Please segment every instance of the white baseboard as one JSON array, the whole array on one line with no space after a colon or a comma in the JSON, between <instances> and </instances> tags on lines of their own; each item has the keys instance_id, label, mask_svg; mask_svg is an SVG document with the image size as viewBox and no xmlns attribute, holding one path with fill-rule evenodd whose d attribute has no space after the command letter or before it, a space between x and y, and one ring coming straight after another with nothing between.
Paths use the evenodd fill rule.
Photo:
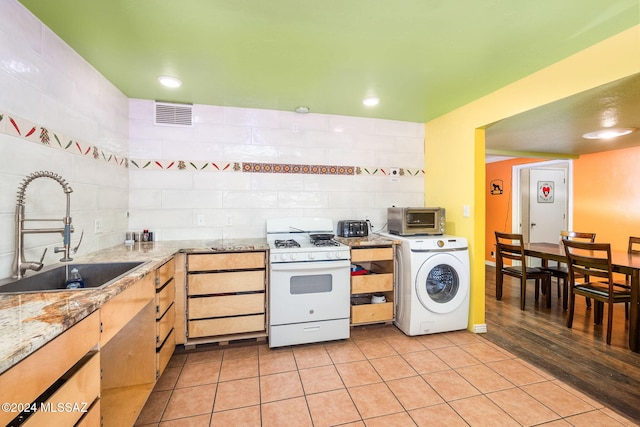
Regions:
<instances>
[{"instance_id":1,"label":"white baseboard","mask_svg":"<svg viewBox=\"0 0 640 427\"><path fill-rule=\"evenodd\" d=\"M485 260L485 265L491 266L495 267L496 265L495 261L493 261Z\"/></svg>"},{"instance_id":2,"label":"white baseboard","mask_svg":"<svg viewBox=\"0 0 640 427\"><path fill-rule=\"evenodd\" d=\"M487 325L485 324L476 324L474 325L473 326L473 332L476 333L487 333Z\"/></svg>"}]
</instances>

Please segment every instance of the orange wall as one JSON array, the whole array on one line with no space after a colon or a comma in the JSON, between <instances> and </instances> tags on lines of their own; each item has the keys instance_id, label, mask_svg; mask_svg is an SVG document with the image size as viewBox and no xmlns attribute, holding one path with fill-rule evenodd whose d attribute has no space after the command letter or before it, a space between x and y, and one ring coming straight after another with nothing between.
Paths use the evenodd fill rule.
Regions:
<instances>
[{"instance_id":1,"label":"orange wall","mask_svg":"<svg viewBox=\"0 0 640 427\"><path fill-rule=\"evenodd\" d=\"M629 235L640 236L640 146L628 149L616 150L581 156L573 162L573 229L579 231L596 232L596 241L611 243L614 250L626 250ZM541 161L540 159L515 159L506 161L491 163L486 165L486 223L485 260L495 262L490 253L494 248L495 240L494 231L511 231L511 216L512 166ZM491 195L491 182L496 179L501 179L504 183L503 195Z\"/></svg>"},{"instance_id":2,"label":"orange wall","mask_svg":"<svg viewBox=\"0 0 640 427\"><path fill-rule=\"evenodd\" d=\"M495 261L495 258L491 257L491 251L495 251L495 231L512 232L512 210L511 206L512 196L512 167L518 165L543 161L542 159L516 159L490 163L486 165L485 185L486 203L485 242L485 260ZM492 194L493 185L491 184L498 180L502 180L503 190L502 194Z\"/></svg>"},{"instance_id":3,"label":"orange wall","mask_svg":"<svg viewBox=\"0 0 640 427\"><path fill-rule=\"evenodd\" d=\"M573 221L575 230L596 232L596 241L611 243L614 250L627 250L628 236L640 236L640 146L627 149L617 150L582 156L574 162L573 184L574 190L574 200Z\"/></svg>"}]
</instances>

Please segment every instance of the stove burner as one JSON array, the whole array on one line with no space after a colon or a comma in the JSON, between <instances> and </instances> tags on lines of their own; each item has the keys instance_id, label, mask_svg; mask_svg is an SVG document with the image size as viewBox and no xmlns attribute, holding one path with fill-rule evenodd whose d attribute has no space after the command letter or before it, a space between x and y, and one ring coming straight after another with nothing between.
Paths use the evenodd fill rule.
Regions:
<instances>
[{"instance_id":1,"label":"stove burner","mask_svg":"<svg viewBox=\"0 0 640 427\"><path fill-rule=\"evenodd\" d=\"M318 247L333 246L340 246L340 243L336 242L335 240L327 239L318 239L313 241L313 244Z\"/></svg>"},{"instance_id":2,"label":"stove burner","mask_svg":"<svg viewBox=\"0 0 640 427\"><path fill-rule=\"evenodd\" d=\"M276 240L275 239L274 244L276 248L287 248L300 247L299 243L293 239L289 239L287 240Z\"/></svg>"}]
</instances>

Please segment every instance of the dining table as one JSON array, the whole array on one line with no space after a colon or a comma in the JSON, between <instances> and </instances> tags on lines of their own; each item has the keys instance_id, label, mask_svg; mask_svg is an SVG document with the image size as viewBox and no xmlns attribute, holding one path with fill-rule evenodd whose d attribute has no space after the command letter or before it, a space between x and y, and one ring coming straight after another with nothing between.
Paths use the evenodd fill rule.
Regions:
<instances>
[{"instance_id":1,"label":"dining table","mask_svg":"<svg viewBox=\"0 0 640 427\"><path fill-rule=\"evenodd\" d=\"M640 352L640 259L640 255L635 254L631 254L625 251L616 251L612 250L611 253L612 271L631 276L631 299L629 313L629 335L628 344L631 351L636 352ZM563 263L567 263L566 255L564 251L564 247L558 243L524 243L524 249L525 255L541 259L543 262L554 261Z\"/></svg>"}]
</instances>

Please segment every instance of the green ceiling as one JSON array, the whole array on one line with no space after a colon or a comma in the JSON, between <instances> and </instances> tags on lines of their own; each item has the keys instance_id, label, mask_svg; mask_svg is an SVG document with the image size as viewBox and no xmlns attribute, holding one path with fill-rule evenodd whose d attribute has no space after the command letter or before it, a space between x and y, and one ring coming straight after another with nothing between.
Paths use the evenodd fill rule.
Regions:
<instances>
[{"instance_id":1,"label":"green ceiling","mask_svg":"<svg viewBox=\"0 0 640 427\"><path fill-rule=\"evenodd\" d=\"M24 5L123 92L127 97L189 103L273 109L292 111L297 105L307 105L312 112L424 122L469 102L626 29L640 23L640 0L269 0L20 0ZM174 75L185 83L180 89L161 88L156 79L160 75ZM365 108L360 101L367 95L381 98L378 107Z\"/></svg>"}]
</instances>

